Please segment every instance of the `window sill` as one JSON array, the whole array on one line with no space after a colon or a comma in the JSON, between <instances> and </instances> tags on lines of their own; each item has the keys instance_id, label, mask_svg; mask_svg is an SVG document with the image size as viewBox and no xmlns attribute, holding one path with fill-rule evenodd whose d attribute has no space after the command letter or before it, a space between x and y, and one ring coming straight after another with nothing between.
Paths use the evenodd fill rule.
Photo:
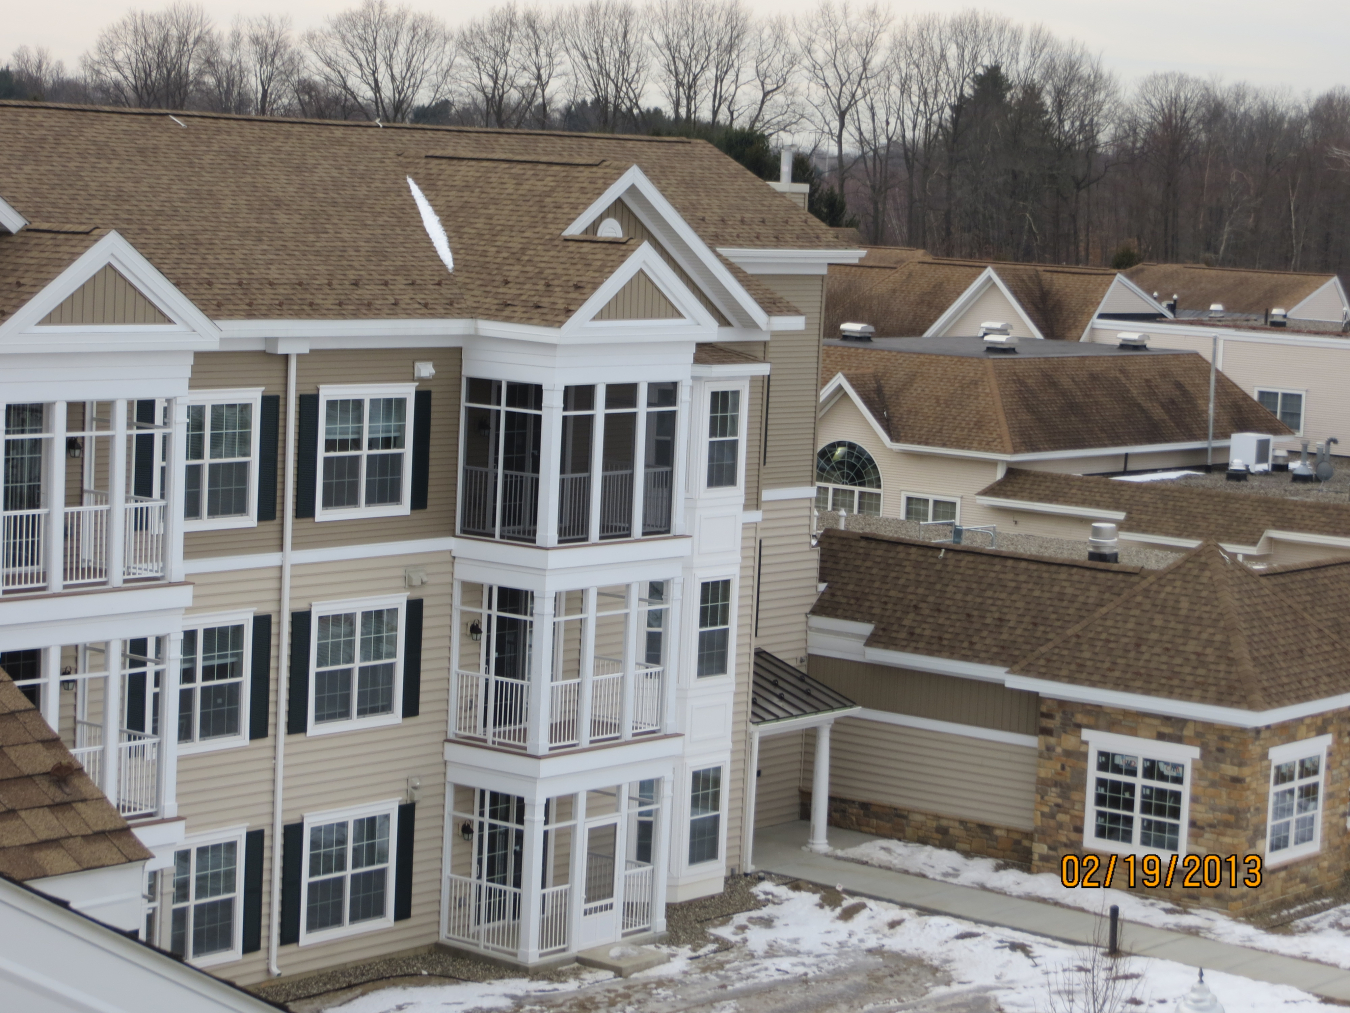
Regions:
<instances>
[{"instance_id":1,"label":"window sill","mask_svg":"<svg viewBox=\"0 0 1350 1013\"><path fill-rule=\"evenodd\" d=\"M227 517L204 519L184 519L183 524L183 530L186 534L201 531L232 530L257 527L256 518L252 516Z\"/></svg>"},{"instance_id":2,"label":"window sill","mask_svg":"<svg viewBox=\"0 0 1350 1013\"><path fill-rule=\"evenodd\" d=\"M248 745L249 741L247 735L241 735L191 742L178 742L176 748L176 752L179 757L189 756L223 751L240 748Z\"/></svg>"},{"instance_id":3,"label":"window sill","mask_svg":"<svg viewBox=\"0 0 1350 1013\"><path fill-rule=\"evenodd\" d=\"M302 930L298 945L302 947L321 944L353 936L360 935L392 927L393 923L392 917L387 916L380 919L375 919L337 928L327 929L312 933Z\"/></svg>"},{"instance_id":4,"label":"window sill","mask_svg":"<svg viewBox=\"0 0 1350 1013\"><path fill-rule=\"evenodd\" d=\"M192 966L201 969L238 961L242 959L242 952L238 950L232 950L197 958L192 958L186 961Z\"/></svg>"},{"instance_id":5,"label":"window sill","mask_svg":"<svg viewBox=\"0 0 1350 1013\"><path fill-rule=\"evenodd\" d=\"M1267 851L1263 866L1267 869L1284 866L1300 860L1320 854L1321 850L1320 841L1310 844L1300 845L1281 850L1273 855Z\"/></svg>"},{"instance_id":6,"label":"window sill","mask_svg":"<svg viewBox=\"0 0 1350 1013\"><path fill-rule=\"evenodd\" d=\"M1185 841L1181 842L1179 850L1175 852L1126 844L1084 836L1083 843L1084 851L1126 856L1133 855L1139 858L1149 855L1155 855L1166 865L1176 856L1179 862L1181 857L1187 854Z\"/></svg>"},{"instance_id":7,"label":"window sill","mask_svg":"<svg viewBox=\"0 0 1350 1013\"><path fill-rule=\"evenodd\" d=\"M402 516L410 516L410 507L404 503L390 506L355 508L325 509L321 507L316 510L314 521L319 522L365 519Z\"/></svg>"},{"instance_id":8,"label":"window sill","mask_svg":"<svg viewBox=\"0 0 1350 1013\"><path fill-rule=\"evenodd\" d=\"M392 726L402 723L401 710L401 700L396 700L392 713L380 716L319 723L315 722L311 716L308 729L306 734L311 737Z\"/></svg>"}]
</instances>

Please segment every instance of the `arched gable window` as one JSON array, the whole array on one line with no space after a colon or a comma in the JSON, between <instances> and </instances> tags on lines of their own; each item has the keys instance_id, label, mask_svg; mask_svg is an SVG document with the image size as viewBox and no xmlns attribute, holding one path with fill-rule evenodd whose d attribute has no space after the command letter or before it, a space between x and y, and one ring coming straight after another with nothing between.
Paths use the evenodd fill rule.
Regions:
<instances>
[{"instance_id":1,"label":"arched gable window","mask_svg":"<svg viewBox=\"0 0 1350 1013\"><path fill-rule=\"evenodd\" d=\"M878 467L871 454L858 444L847 441L835 441L822 448L817 455L817 510L845 510L850 513L879 515L881 511L881 479Z\"/></svg>"}]
</instances>

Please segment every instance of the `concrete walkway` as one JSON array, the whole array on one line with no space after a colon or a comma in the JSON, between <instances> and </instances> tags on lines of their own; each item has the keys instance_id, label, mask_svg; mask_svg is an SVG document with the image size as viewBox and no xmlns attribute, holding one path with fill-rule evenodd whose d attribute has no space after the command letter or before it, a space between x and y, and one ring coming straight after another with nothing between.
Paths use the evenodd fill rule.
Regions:
<instances>
[{"instance_id":1,"label":"concrete walkway","mask_svg":"<svg viewBox=\"0 0 1350 1013\"><path fill-rule=\"evenodd\" d=\"M793 877L828 886L838 885L848 892L889 901L931 913L949 915L987 925L1016 929L1076 945L1093 943L1101 934L1099 915L865 865L803 850L809 834L809 823L801 821L756 831L753 861L754 869ZM1266 982L1291 985L1326 998L1350 1002L1350 971L1314 962L1220 942L1185 933L1121 922L1122 947L1132 954L1162 958L1198 968L1214 969ZM848 848L877 839L869 835L830 827L829 841L834 848Z\"/></svg>"}]
</instances>

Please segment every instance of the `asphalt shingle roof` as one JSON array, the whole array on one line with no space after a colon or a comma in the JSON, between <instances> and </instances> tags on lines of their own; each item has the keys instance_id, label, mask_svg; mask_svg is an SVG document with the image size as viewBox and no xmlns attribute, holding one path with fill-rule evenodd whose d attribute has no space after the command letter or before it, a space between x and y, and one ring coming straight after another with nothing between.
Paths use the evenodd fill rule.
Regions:
<instances>
[{"instance_id":1,"label":"asphalt shingle roof","mask_svg":"<svg viewBox=\"0 0 1350 1013\"><path fill-rule=\"evenodd\" d=\"M1171 264L1144 262L1124 272L1127 277L1147 293L1157 292L1160 301L1167 302L1175 293L1179 298L1179 310L1207 310L1214 303L1222 303L1227 313L1243 313L1260 316L1272 308L1290 309L1335 277L1329 273L1311 273L1212 267L1196 264Z\"/></svg>"}]
</instances>

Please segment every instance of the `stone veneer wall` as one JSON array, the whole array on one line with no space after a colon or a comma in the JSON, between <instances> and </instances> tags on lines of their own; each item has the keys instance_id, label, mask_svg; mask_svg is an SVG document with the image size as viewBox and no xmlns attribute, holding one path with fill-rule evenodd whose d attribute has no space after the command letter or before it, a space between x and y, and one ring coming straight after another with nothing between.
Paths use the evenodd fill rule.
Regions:
<instances>
[{"instance_id":1,"label":"stone veneer wall","mask_svg":"<svg viewBox=\"0 0 1350 1013\"><path fill-rule=\"evenodd\" d=\"M1177 876L1170 890L1136 888L1143 894L1219 907L1244 916L1314 898L1341 887L1348 874L1345 801L1350 784L1350 714L1344 709L1259 729L1248 729L1042 699L1032 871L1058 873L1063 854L1084 854L1083 824L1090 772L1088 750L1080 735L1081 727L1199 747L1201 756L1192 764L1187 852L1191 853L1264 857L1270 775L1269 748L1329 733L1333 736L1324 783L1321 850L1314 855L1265 870L1261 888L1182 889Z\"/></svg>"},{"instance_id":2,"label":"stone veneer wall","mask_svg":"<svg viewBox=\"0 0 1350 1013\"><path fill-rule=\"evenodd\" d=\"M952 817L875 803L830 796L828 825L879 836L950 849L959 852L1029 865L1032 859L1033 836L1031 832L984 824ZM809 821L812 792L802 789L800 819Z\"/></svg>"}]
</instances>

